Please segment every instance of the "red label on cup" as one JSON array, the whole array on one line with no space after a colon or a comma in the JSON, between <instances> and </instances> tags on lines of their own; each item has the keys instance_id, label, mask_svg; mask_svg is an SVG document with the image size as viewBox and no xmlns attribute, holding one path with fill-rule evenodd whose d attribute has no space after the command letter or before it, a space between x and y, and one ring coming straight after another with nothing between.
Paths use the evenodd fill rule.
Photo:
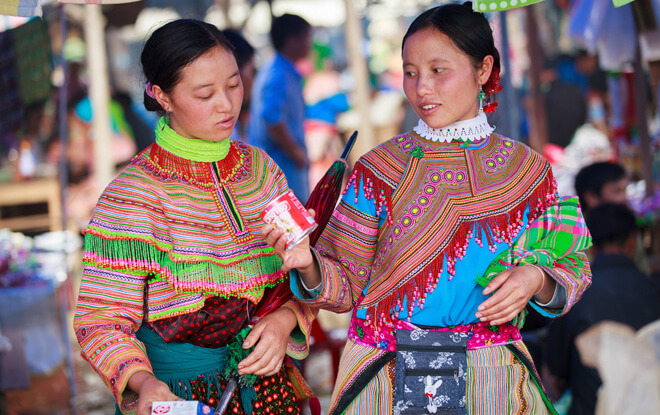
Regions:
<instances>
[{"instance_id":1,"label":"red label on cup","mask_svg":"<svg viewBox=\"0 0 660 415\"><path fill-rule=\"evenodd\" d=\"M288 192L281 195L269 203L261 214L262 219L267 223L272 223L284 230L287 242L286 250L290 249L301 241L317 227L317 224L290 189Z\"/></svg>"}]
</instances>

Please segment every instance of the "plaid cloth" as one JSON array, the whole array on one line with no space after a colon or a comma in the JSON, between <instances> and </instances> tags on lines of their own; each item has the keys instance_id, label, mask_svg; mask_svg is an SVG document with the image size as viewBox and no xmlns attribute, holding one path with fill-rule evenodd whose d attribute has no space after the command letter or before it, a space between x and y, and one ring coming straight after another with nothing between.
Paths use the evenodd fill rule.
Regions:
<instances>
[{"instance_id":1,"label":"plaid cloth","mask_svg":"<svg viewBox=\"0 0 660 415\"><path fill-rule=\"evenodd\" d=\"M539 266L561 285L565 287L568 299L567 304L572 304L579 298L590 283L591 271L585 252L591 245L591 237L581 213L577 197L565 197L559 199L525 229L521 235L509 249L501 253L491 264L482 277L477 278L477 282L484 287L497 275L506 269L526 264L533 264ZM525 310L513 322L520 327L524 322ZM583 283L579 284L572 284L576 279ZM569 310L565 309L562 314Z\"/></svg>"}]
</instances>

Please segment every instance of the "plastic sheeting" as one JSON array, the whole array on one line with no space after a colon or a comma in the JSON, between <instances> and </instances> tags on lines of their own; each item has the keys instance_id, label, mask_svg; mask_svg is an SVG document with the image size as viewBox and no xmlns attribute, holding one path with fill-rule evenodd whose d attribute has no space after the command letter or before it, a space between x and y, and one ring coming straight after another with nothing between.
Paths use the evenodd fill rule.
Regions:
<instances>
[{"instance_id":1,"label":"plastic sheeting","mask_svg":"<svg viewBox=\"0 0 660 415\"><path fill-rule=\"evenodd\" d=\"M631 4L615 7L612 2L600 0L576 0L569 15L568 30L568 35L591 52L599 55L601 69L620 72L627 63L634 61L637 44L637 34ZM653 0L654 7L657 9L658 0Z\"/></svg>"},{"instance_id":2,"label":"plastic sheeting","mask_svg":"<svg viewBox=\"0 0 660 415\"><path fill-rule=\"evenodd\" d=\"M603 382L599 390L595 415L625 415L660 414L660 352L660 320L656 320L636 332L630 327L623 324L607 321L590 328L576 339L577 348L584 364L597 369Z\"/></svg>"},{"instance_id":3,"label":"plastic sheeting","mask_svg":"<svg viewBox=\"0 0 660 415\"><path fill-rule=\"evenodd\" d=\"M25 356L28 363L30 374L34 375L51 373L65 359L65 349L59 309L56 303L55 288L55 281L44 281L43 283L18 287L4 288L0 289L0 327L3 331L14 328L22 332L25 345Z\"/></svg>"}]
</instances>

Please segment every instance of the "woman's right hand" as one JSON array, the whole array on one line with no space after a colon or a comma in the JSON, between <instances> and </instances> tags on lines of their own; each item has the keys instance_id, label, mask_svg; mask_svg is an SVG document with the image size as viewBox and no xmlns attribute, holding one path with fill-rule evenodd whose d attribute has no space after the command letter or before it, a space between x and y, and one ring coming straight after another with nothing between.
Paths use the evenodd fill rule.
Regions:
<instances>
[{"instance_id":1,"label":"woman's right hand","mask_svg":"<svg viewBox=\"0 0 660 415\"><path fill-rule=\"evenodd\" d=\"M267 224L262 227L261 231L264 238L269 245L274 248L275 252L279 255L283 262L282 270L285 272L295 268L303 273L314 265L314 259L310 250L309 237L307 237L289 250L285 250L287 243L287 238L284 234L284 230L278 227L274 224Z\"/></svg>"},{"instance_id":2,"label":"woman's right hand","mask_svg":"<svg viewBox=\"0 0 660 415\"><path fill-rule=\"evenodd\" d=\"M285 250L287 239L284 235L284 231L273 224L267 224L262 227L261 231L264 238L269 245L274 248L275 252L279 255L283 262L282 271L286 272L295 268L307 287L317 287L321 282L321 276L319 267L310 249L310 242L309 237L307 237L289 250ZM315 211L311 208L309 211L310 216L315 217Z\"/></svg>"},{"instance_id":3,"label":"woman's right hand","mask_svg":"<svg viewBox=\"0 0 660 415\"><path fill-rule=\"evenodd\" d=\"M280 256L283 262L282 270L286 272L294 268L303 274L312 272L314 268L314 259L310 249L310 242L309 237L305 238L290 250L286 251L287 239L284 235L284 230L278 227L274 224L265 224L261 229L262 234L267 243L274 248L275 252ZM309 209L308 213L313 219L316 215L315 209Z\"/></svg>"},{"instance_id":4,"label":"woman's right hand","mask_svg":"<svg viewBox=\"0 0 660 415\"><path fill-rule=\"evenodd\" d=\"M152 403L156 401L179 401L183 400L172 393L167 385L163 382L157 379L152 373L145 371L138 371L129 378L128 387L138 394L138 404L137 415L151 415Z\"/></svg>"}]
</instances>

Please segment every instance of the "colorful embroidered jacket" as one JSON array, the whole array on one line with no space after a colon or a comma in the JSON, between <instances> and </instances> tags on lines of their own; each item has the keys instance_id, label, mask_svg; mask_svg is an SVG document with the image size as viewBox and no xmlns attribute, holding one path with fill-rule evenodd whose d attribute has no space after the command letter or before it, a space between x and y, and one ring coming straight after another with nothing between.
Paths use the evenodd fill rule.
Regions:
<instances>
[{"instance_id":1,"label":"colorful embroidered jacket","mask_svg":"<svg viewBox=\"0 0 660 415\"><path fill-rule=\"evenodd\" d=\"M492 133L477 141L434 142L423 138L413 131L387 141L361 158L350 177L343 197L314 251L321 269L323 281L319 294L310 300L301 294L298 279L292 279L292 291L308 304L338 312L354 311L348 337L357 344L371 347L372 352L345 357L352 360L351 377L384 354L396 350L394 331L409 322L424 327L452 327L477 323L476 309L487 297L482 294L483 284L503 269L523 263L539 264L556 282L567 299L562 309L550 309L529 303L546 316L554 317L566 313L590 283L590 269L584 251L590 244L590 238L575 199L559 199L549 163L525 145ZM338 379L332 402L339 400L354 378ZM521 335L513 333L505 343L519 340ZM488 344L478 344L478 335L469 347L480 347Z\"/></svg>"},{"instance_id":2,"label":"colorful embroidered jacket","mask_svg":"<svg viewBox=\"0 0 660 415\"><path fill-rule=\"evenodd\" d=\"M134 393L126 389L128 378L138 370L151 370L143 345L134 335L143 321L153 322L198 311L211 297L238 298L258 304L266 288L288 282L288 275L281 273L281 260L262 238L260 213L268 202L288 190L286 179L275 163L262 150L232 141L227 157L217 162L196 162L179 157L154 144L135 157L102 194L89 225L85 230L84 269L74 324L84 359L88 360L101 376L120 404L135 399ZM284 305L295 313L302 335L290 340L287 353L298 360L307 354L307 334L316 312L294 298Z\"/></svg>"}]
</instances>

